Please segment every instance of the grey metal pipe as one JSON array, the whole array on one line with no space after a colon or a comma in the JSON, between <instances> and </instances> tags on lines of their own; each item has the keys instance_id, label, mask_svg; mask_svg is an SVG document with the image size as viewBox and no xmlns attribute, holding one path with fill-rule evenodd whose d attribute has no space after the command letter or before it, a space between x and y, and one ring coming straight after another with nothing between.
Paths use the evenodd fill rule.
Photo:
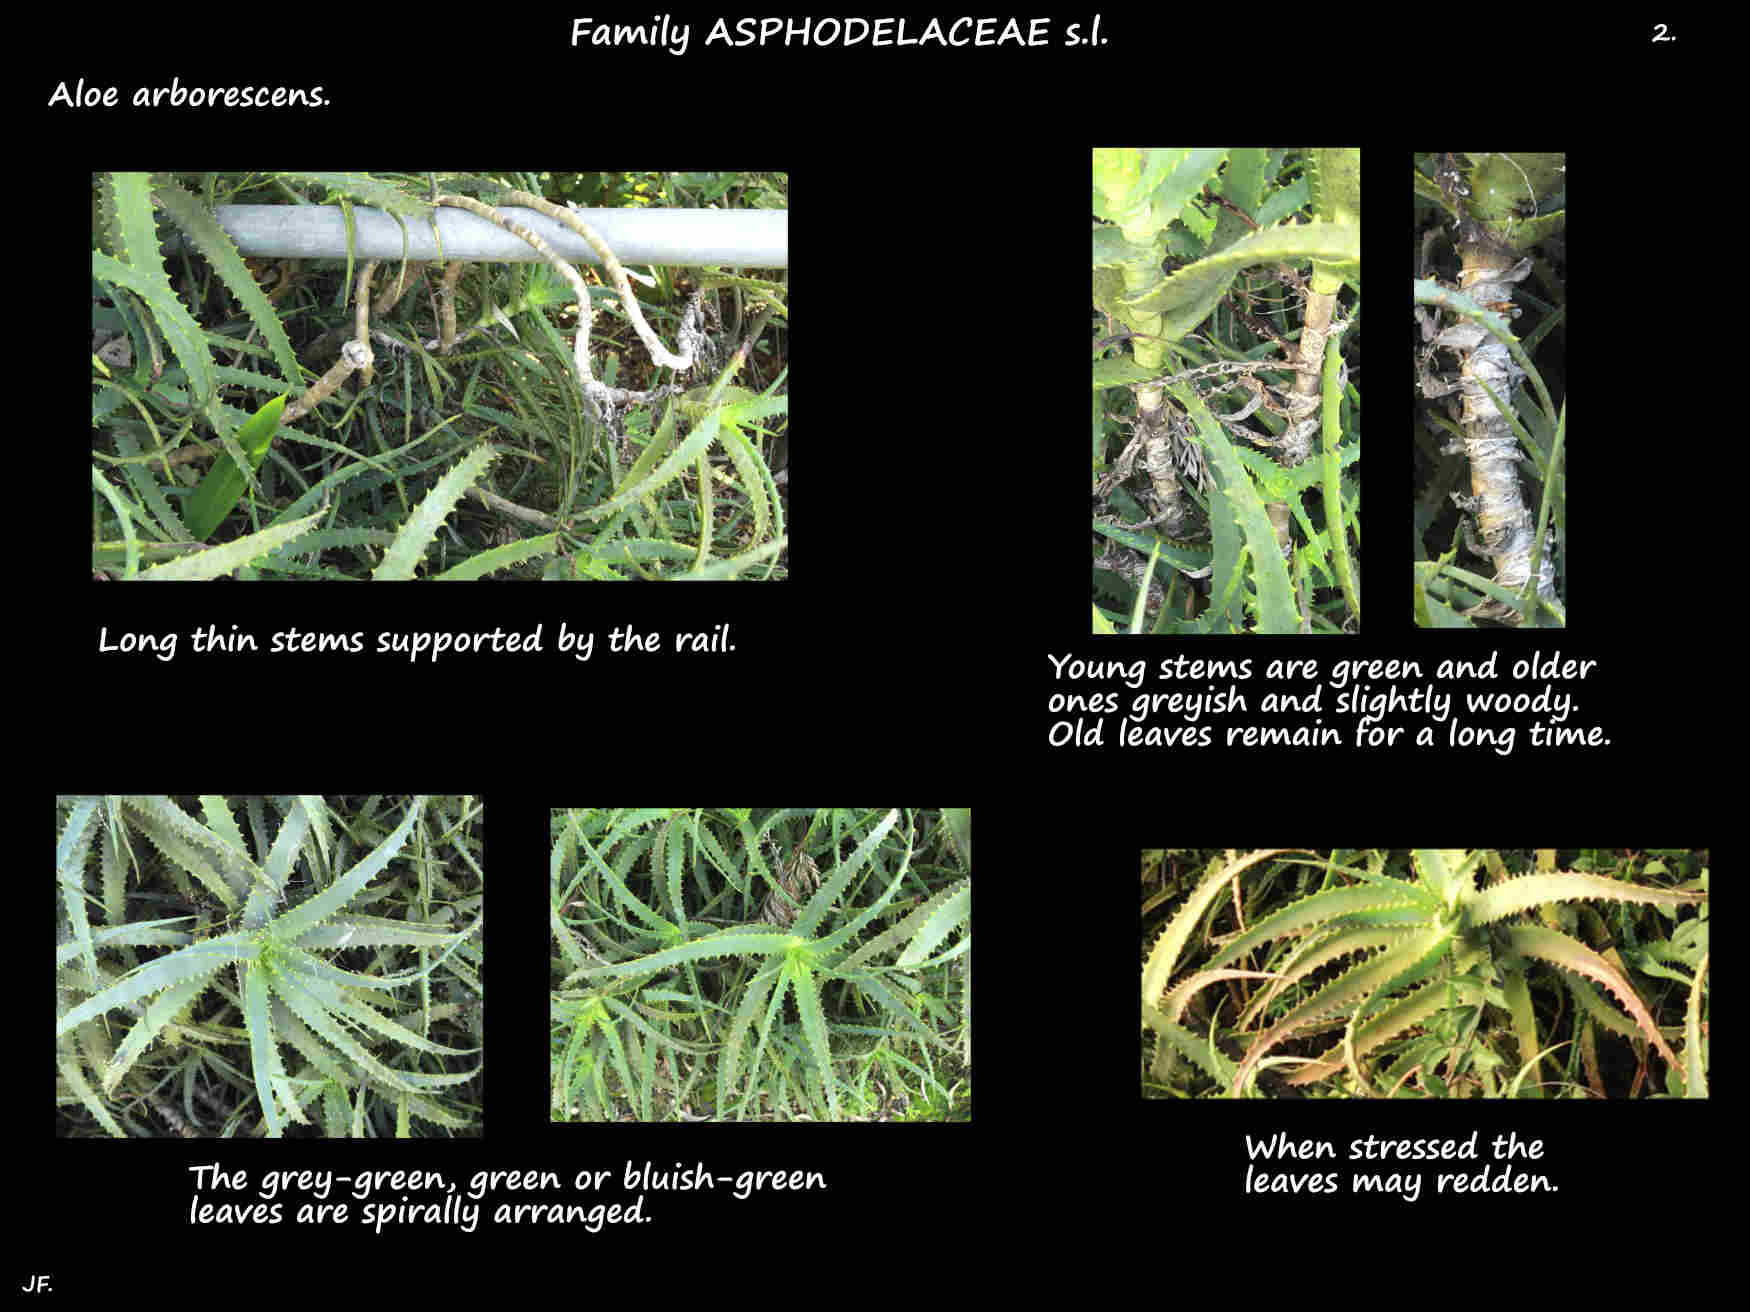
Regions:
<instances>
[{"instance_id":1,"label":"grey metal pipe","mask_svg":"<svg viewBox=\"0 0 1750 1312\"><path fill-rule=\"evenodd\" d=\"M787 269L787 210L585 209L578 215L599 233L623 264L715 265ZM347 254L346 226L339 206L220 206L216 210L218 221L245 256L344 259ZM526 242L477 215L448 206L437 208L435 219L445 258L484 262L527 262L542 258ZM401 260L437 260L440 252L429 223L409 218L404 231L390 214L355 205L355 255L360 259ZM503 207L504 214L544 238L563 258L599 264L591 248L569 228L527 208Z\"/></svg>"}]
</instances>

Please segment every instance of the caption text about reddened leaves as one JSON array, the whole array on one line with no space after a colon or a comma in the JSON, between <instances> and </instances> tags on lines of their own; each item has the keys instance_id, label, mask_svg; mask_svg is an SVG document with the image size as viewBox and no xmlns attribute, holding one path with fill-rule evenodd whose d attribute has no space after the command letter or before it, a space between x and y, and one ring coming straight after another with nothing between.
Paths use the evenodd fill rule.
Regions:
<instances>
[{"instance_id":1,"label":"caption text about reddened leaves","mask_svg":"<svg viewBox=\"0 0 1750 1312\"><path fill-rule=\"evenodd\" d=\"M1244 1136L1247 1156L1244 1191L1248 1194L1377 1194L1415 1203L1428 1183L1436 1195L1557 1192L1556 1184L1525 1166L1543 1159L1543 1141L1523 1139L1513 1132L1499 1133L1480 1144L1480 1130L1463 1139L1386 1139L1371 1135L1349 1141L1345 1152L1328 1140L1294 1139L1283 1132L1271 1137ZM1350 1163L1346 1170L1315 1170L1306 1163Z\"/></svg>"},{"instance_id":2,"label":"caption text about reddened leaves","mask_svg":"<svg viewBox=\"0 0 1750 1312\"><path fill-rule=\"evenodd\" d=\"M1048 741L1051 747L1317 747L1486 749L1504 757L1517 749L1606 747L1611 740L1603 726L1585 721L1583 692L1599 661L1568 659L1559 652L1426 662L1414 660L1142 658L1122 661L1047 654L1051 669Z\"/></svg>"}]
</instances>

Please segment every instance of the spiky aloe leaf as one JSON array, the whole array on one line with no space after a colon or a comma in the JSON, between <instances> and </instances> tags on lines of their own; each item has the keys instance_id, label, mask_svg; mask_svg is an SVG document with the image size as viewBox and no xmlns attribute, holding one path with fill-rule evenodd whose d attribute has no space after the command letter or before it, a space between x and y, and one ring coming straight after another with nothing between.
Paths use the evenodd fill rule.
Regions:
<instances>
[{"instance_id":1,"label":"spiky aloe leaf","mask_svg":"<svg viewBox=\"0 0 1750 1312\"><path fill-rule=\"evenodd\" d=\"M216 402L214 364L202 331L171 286L160 250L152 208L153 188L150 176L143 173L114 173L105 176L100 185L113 191L113 233L116 243L113 254L93 251L93 272L95 277L138 293L186 373L195 409L207 417L230 450L232 425Z\"/></svg>"},{"instance_id":2,"label":"spiky aloe leaf","mask_svg":"<svg viewBox=\"0 0 1750 1312\"><path fill-rule=\"evenodd\" d=\"M1547 903L1572 900L1593 899L1643 903L1672 908L1699 905L1708 899L1707 893L1645 887L1598 875L1580 872L1560 872L1527 875L1497 883L1477 895L1470 908L1473 923L1486 924Z\"/></svg>"},{"instance_id":3,"label":"spiky aloe leaf","mask_svg":"<svg viewBox=\"0 0 1750 1312\"><path fill-rule=\"evenodd\" d=\"M924 915L915 929L915 936L895 963L903 968L920 964L953 932L970 922L970 878L949 887L918 909Z\"/></svg>"},{"instance_id":4,"label":"spiky aloe leaf","mask_svg":"<svg viewBox=\"0 0 1750 1312\"><path fill-rule=\"evenodd\" d=\"M1697 970L1686 1011L1685 1026L1686 1043L1684 1056L1685 1096L1689 1098L1706 1098L1708 1094L1705 1068L1702 1055L1703 1043L1700 1014L1702 993L1711 954L1704 955Z\"/></svg>"},{"instance_id":5,"label":"spiky aloe leaf","mask_svg":"<svg viewBox=\"0 0 1750 1312\"><path fill-rule=\"evenodd\" d=\"M807 942L794 934L737 926L622 963L590 968L576 972L571 978L621 977L657 971L689 962L732 956L765 955L787 951L791 946Z\"/></svg>"},{"instance_id":6,"label":"spiky aloe leaf","mask_svg":"<svg viewBox=\"0 0 1750 1312\"><path fill-rule=\"evenodd\" d=\"M1354 148L1308 149L1305 154L1310 203L1316 218L1342 225L1352 225L1359 231L1361 206L1360 151ZM1360 279L1359 263L1335 263L1315 259L1311 285L1315 294L1331 295L1340 290L1345 277Z\"/></svg>"},{"instance_id":7,"label":"spiky aloe leaf","mask_svg":"<svg viewBox=\"0 0 1750 1312\"><path fill-rule=\"evenodd\" d=\"M1268 972L1223 969L1198 972L1165 994L1159 1009L1145 1002L1142 1006L1142 1024L1165 1038L1166 1032L1156 1022L1156 1017L1175 1025L1184 1012L1190 997L1203 988L1226 980L1253 979L1275 980L1280 977ZM1152 1072L1163 1083L1171 1076L1173 1064L1171 1051L1167 1045L1158 1043ZM1231 1077L1231 1062L1222 1082Z\"/></svg>"},{"instance_id":8,"label":"spiky aloe leaf","mask_svg":"<svg viewBox=\"0 0 1750 1312\"><path fill-rule=\"evenodd\" d=\"M825 1020L820 1003L820 984L810 966L806 951L792 948L785 965L785 977L795 991L804 1034L824 1086L827 1103L833 1120L838 1121L837 1083L832 1067Z\"/></svg>"},{"instance_id":9,"label":"spiky aloe leaf","mask_svg":"<svg viewBox=\"0 0 1750 1312\"><path fill-rule=\"evenodd\" d=\"M206 940L142 965L114 985L57 1017L57 1035L63 1034L85 1021L113 1008L126 1007L155 992L197 979L204 983L226 963L253 959L258 949L249 937L239 932Z\"/></svg>"},{"instance_id":10,"label":"spiky aloe leaf","mask_svg":"<svg viewBox=\"0 0 1750 1312\"><path fill-rule=\"evenodd\" d=\"M1296 632L1300 621L1274 525L1230 438L1192 385L1181 383L1167 388L1194 420L1196 434L1210 458L1210 466L1220 477L1209 482L1212 540L1215 553L1215 577L1229 579L1229 592L1223 605L1210 607L1212 615L1226 615L1233 624L1242 622L1236 591L1242 572L1238 567L1242 539L1255 564L1253 579L1257 594L1253 603L1261 632Z\"/></svg>"},{"instance_id":11,"label":"spiky aloe leaf","mask_svg":"<svg viewBox=\"0 0 1750 1312\"><path fill-rule=\"evenodd\" d=\"M652 496L667 484L693 471L698 460L706 454L717 439L719 430L718 412L713 411L647 475L641 475L636 463L628 473L615 496L583 511L590 519L601 519L625 510L647 496Z\"/></svg>"},{"instance_id":12,"label":"spiky aloe leaf","mask_svg":"<svg viewBox=\"0 0 1750 1312\"><path fill-rule=\"evenodd\" d=\"M93 930L92 941L94 948L186 946L190 941L189 933L168 929L168 926L186 923L189 917L174 917L157 920L127 923ZM71 940L56 947L56 968L69 964L80 953L78 942Z\"/></svg>"},{"instance_id":13,"label":"spiky aloe leaf","mask_svg":"<svg viewBox=\"0 0 1750 1312\"><path fill-rule=\"evenodd\" d=\"M324 868L330 860L333 842L332 824L326 800L318 795L299 795L296 799L296 804L303 812L320 854L321 862Z\"/></svg>"},{"instance_id":14,"label":"spiky aloe leaf","mask_svg":"<svg viewBox=\"0 0 1750 1312\"><path fill-rule=\"evenodd\" d=\"M1156 941L1144 965L1142 979L1142 1003L1148 1007L1162 1007L1170 1021L1178 1022L1190 995L1189 990L1169 1005L1163 1002L1163 994L1194 928L1211 902L1232 880L1237 899L1237 876L1253 864L1291 849L1269 849L1238 858L1231 856L1225 867L1211 869ZM1164 1081L1170 1077L1173 1060L1171 1049L1158 1041L1152 1066L1156 1077Z\"/></svg>"},{"instance_id":15,"label":"spiky aloe leaf","mask_svg":"<svg viewBox=\"0 0 1750 1312\"><path fill-rule=\"evenodd\" d=\"M84 869L90 847L100 830L100 798L86 797L76 802L57 841L57 882L68 921L73 929L74 940L84 958L88 975L94 981L98 978L91 928L84 894Z\"/></svg>"},{"instance_id":16,"label":"spiky aloe leaf","mask_svg":"<svg viewBox=\"0 0 1750 1312\"><path fill-rule=\"evenodd\" d=\"M1356 1009L1356 1017L1364 1019L1380 1001L1400 989L1415 985L1432 973L1445 955L1462 922L1461 916L1453 915L1442 919L1434 928L1410 937L1399 946L1384 953L1378 959L1379 964L1390 972L1375 988L1369 999Z\"/></svg>"},{"instance_id":17,"label":"spiky aloe leaf","mask_svg":"<svg viewBox=\"0 0 1750 1312\"><path fill-rule=\"evenodd\" d=\"M472 924L457 932L435 926L392 919L353 914L338 917L300 935L298 946L308 949L334 949L346 947L370 947L403 946L429 950L445 948L471 936L478 924Z\"/></svg>"},{"instance_id":18,"label":"spiky aloe leaf","mask_svg":"<svg viewBox=\"0 0 1750 1312\"><path fill-rule=\"evenodd\" d=\"M1358 952L1399 946L1410 938L1422 921L1414 921L1401 925L1353 925L1330 934L1312 935L1284 961L1270 977L1273 981L1269 987L1261 991L1237 1022L1243 1029L1272 1005L1278 996L1320 968L1342 957ZM1177 986L1168 996L1169 1002L1180 993L1182 986ZM1207 972L1216 975L1225 975L1229 972Z\"/></svg>"},{"instance_id":19,"label":"spiky aloe leaf","mask_svg":"<svg viewBox=\"0 0 1750 1312\"><path fill-rule=\"evenodd\" d=\"M1160 1036L1162 1053L1169 1052L1185 1058L1223 1085L1229 1084L1233 1079L1234 1064L1223 1056L1209 1040L1200 1037L1185 1027L1171 1020L1161 1011L1145 1003L1142 1007L1142 1021L1145 1026ZM1155 1077L1163 1080L1171 1075L1171 1066L1160 1069L1163 1064L1157 1055Z\"/></svg>"},{"instance_id":20,"label":"spiky aloe leaf","mask_svg":"<svg viewBox=\"0 0 1750 1312\"><path fill-rule=\"evenodd\" d=\"M410 1137L406 1131L406 1114L447 1129L459 1131L473 1129L475 1122L465 1117L451 1113L429 1099L418 1095L403 1093L397 1100L399 1130L397 1137Z\"/></svg>"},{"instance_id":21,"label":"spiky aloe leaf","mask_svg":"<svg viewBox=\"0 0 1750 1312\"><path fill-rule=\"evenodd\" d=\"M1206 320L1238 274L1253 266L1309 258L1327 265L1360 266L1360 227L1316 221L1305 225L1292 224L1263 230L1208 255L1174 273L1119 297L1118 306L1132 316L1165 315L1163 335L1174 341Z\"/></svg>"},{"instance_id":22,"label":"spiky aloe leaf","mask_svg":"<svg viewBox=\"0 0 1750 1312\"><path fill-rule=\"evenodd\" d=\"M112 1093L121 1079L159 1033L177 1017L179 1013L205 989L212 978L229 958L221 954L202 954L189 958L183 965L193 964L197 967L171 985L148 1006L140 1020L133 1025L104 1075L105 1093Z\"/></svg>"},{"instance_id":23,"label":"spiky aloe leaf","mask_svg":"<svg viewBox=\"0 0 1750 1312\"><path fill-rule=\"evenodd\" d=\"M1563 980L1579 1010L1599 1027L1633 1042L1638 1036L1638 1032L1634 1024L1626 1018L1585 978Z\"/></svg>"},{"instance_id":24,"label":"spiky aloe leaf","mask_svg":"<svg viewBox=\"0 0 1750 1312\"><path fill-rule=\"evenodd\" d=\"M874 1001L894 1019L897 1024L911 1031L919 1041L952 1052L954 1047L928 1026L918 1019L902 996L882 977L868 973L851 976L851 981L870 999Z\"/></svg>"},{"instance_id":25,"label":"spiky aloe leaf","mask_svg":"<svg viewBox=\"0 0 1750 1312\"><path fill-rule=\"evenodd\" d=\"M423 811L424 798L416 798L409 806L401 824L352 869L320 893L278 918L274 925L275 936L285 942L296 942L307 932L339 912L401 851Z\"/></svg>"},{"instance_id":26,"label":"spiky aloe leaf","mask_svg":"<svg viewBox=\"0 0 1750 1312\"><path fill-rule=\"evenodd\" d=\"M214 213L172 179L154 189L154 200L207 260L241 304L271 350L285 384L296 395L304 390L299 363L277 314L245 265L229 235L220 227Z\"/></svg>"},{"instance_id":27,"label":"spiky aloe leaf","mask_svg":"<svg viewBox=\"0 0 1750 1312\"><path fill-rule=\"evenodd\" d=\"M313 533L324 516L320 510L306 517L287 521L223 544L206 548L142 571L135 577L148 581L208 581L225 577L302 539L311 542L336 538L335 534ZM358 545L355 540L344 545Z\"/></svg>"},{"instance_id":28,"label":"spiky aloe leaf","mask_svg":"<svg viewBox=\"0 0 1750 1312\"><path fill-rule=\"evenodd\" d=\"M1525 955L1535 957L1565 970L1580 974L1604 986L1634 1019L1642 1032L1672 1067L1678 1066L1677 1059L1666 1044L1655 1023L1631 985L1618 969L1592 950L1560 933L1540 926L1509 926L1507 932L1513 949Z\"/></svg>"},{"instance_id":29,"label":"spiky aloe leaf","mask_svg":"<svg viewBox=\"0 0 1750 1312\"><path fill-rule=\"evenodd\" d=\"M1357 966L1284 1015L1270 1029L1253 1041L1236 1072L1231 1092L1238 1097L1244 1089L1249 1074L1269 1051L1301 1028L1321 1019L1353 1010L1362 1012L1374 1005L1373 1000L1391 988L1425 977L1444 953L1457 925L1449 923L1417 936L1396 949L1383 952L1362 966Z\"/></svg>"},{"instance_id":30,"label":"spiky aloe leaf","mask_svg":"<svg viewBox=\"0 0 1750 1312\"><path fill-rule=\"evenodd\" d=\"M310 819L304 807L294 803L286 811L268 854L261 864L270 891L277 897L283 898L296 863L302 853L310 828Z\"/></svg>"},{"instance_id":31,"label":"spiky aloe leaf","mask_svg":"<svg viewBox=\"0 0 1750 1312\"><path fill-rule=\"evenodd\" d=\"M198 799L205 831L203 835L202 825L187 817L181 808L166 798L153 799L161 809L161 818L193 841L223 855L232 866L247 867L252 879L262 874L248 855L248 846L227 798L216 795L200 795Z\"/></svg>"},{"instance_id":32,"label":"spiky aloe leaf","mask_svg":"<svg viewBox=\"0 0 1750 1312\"><path fill-rule=\"evenodd\" d=\"M1209 905L1228 883L1253 864L1292 849L1270 849L1252 853L1232 861L1218 870L1211 870L1158 937L1143 968L1142 983L1142 1000L1153 1005L1158 1004L1196 925Z\"/></svg>"},{"instance_id":33,"label":"spiky aloe leaf","mask_svg":"<svg viewBox=\"0 0 1750 1312\"><path fill-rule=\"evenodd\" d=\"M435 1043L389 1019L360 997L337 984L337 978L351 985L379 988L386 987L383 980L340 970L304 952L292 951L274 962L278 971L334 1013L395 1042L423 1051L441 1055L466 1056L479 1048L459 1049Z\"/></svg>"},{"instance_id":34,"label":"spiky aloe leaf","mask_svg":"<svg viewBox=\"0 0 1750 1312\"><path fill-rule=\"evenodd\" d=\"M899 818L898 809L890 809L857 846L821 883L792 926L793 931L806 938L813 937L833 905L846 895L851 883L870 861ZM902 859L896 863L892 877L871 899L821 942L822 949L831 953L848 945L882 914L898 891L910 868L911 840L909 830L905 836L906 847Z\"/></svg>"},{"instance_id":35,"label":"spiky aloe leaf","mask_svg":"<svg viewBox=\"0 0 1750 1312\"><path fill-rule=\"evenodd\" d=\"M310 1028L378 1082L392 1089L407 1092L434 1089L463 1083L475 1077L473 1070L452 1074L420 1074L383 1065L339 1024L339 1017L324 1006L308 986L308 978L299 971L304 956L294 949L282 951L262 963L268 985L277 997Z\"/></svg>"},{"instance_id":36,"label":"spiky aloe leaf","mask_svg":"<svg viewBox=\"0 0 1750 1312\"><path fill-rule=\"evenodd\" d=\"M903 966L916 965L945 937L970 919L970 880L966 879L942 890L922 903L895 925L859 947L839 963L839 969L852 970L903 944L908 945L896 964Z\"/></svg>"},{"instance_id":37,"label":"spiky aloe leaf","mask_svg":"<svg viewBox=\"0 0 1750 1312\"><path fill-rule=\"evenodd\" d=\"M1384 886L1357 886L1324 891L1300 899L1254 925L1249 932L1239 935L1206 964L1211 969L1229 964L1269 939L1310 928L1342 918L1369 913L1419 912L1420 904L1410 892L1396 892Z\"/></svg>"},{"instance_id":38,"label":"spiky aloe leaf","mask_svg":"<svg viewBox=\"0 0 1750 1312\"><path fill-rule=\"evenodd\" d=\"M331 985L344 988L364 988L389 991L427 976L436 963L429 962L421 968L390 976L364 975L346 971L310 954L307 949L312 946L308 938L323 936L323 930L317 930L299 942L296 949L299 960L308 963L308 969Z\"/></svg>"},{"instance_id":39,"label":"spiky aloe leaf","mask_svg":"<svg viewBox=\"0 0 1750 1312\"><path fill-rule=\"evenodd\" d=\"M768 968L758 972L745 988L725 1040L723 1063L719 1081L719 1106L725 1106L732 1090L736 1087L744 1041L755 1018L764 1011L769 996L779 977L777 969ZM749 1071L750 1079L757 1077L758 1052Z\"/></svg>"},{"instance_id":40,"label":"spiky aloe leaf","mask_svg":"<svg viewBox=\"0 0 1750 1312\"><path fill-rule=\"evenodd\" d=\"M85 1078L84 1072L78 1061L67 1055L57 1055L57 1070L83 1106L112 1138L125 1138L126 1134L110 1113L107 1106Z\"/></svg>"},{"instance_id":41,"label":"spiky aloe leaf","mask_svg":"<svg viewBox=\"0 0 1750 1312\"><path fill-rule=\"evenodd\" d=\"M372 576L374 580L408 580L414 578L428 548L441 529L443 522L473 485L483 477L498 453L490 447L479 447L470 452L438 481L398 532Z\"/></svg>"},{"instance_id":42,"label":"spiky aloe leaf","mask_svg":"<svg viewBox=\"0 0 1750 1312\"><path fill-rule=\"evenodd\" d=\"M1434 980L1378 1013L1354 1032L1354 1052L1358 1058L1415 1026L1424 1024L1448 1005L1448 982ZM1344 1062L1340 1051L1334 1056L1328 1054L1312 1064L1288 1076L1284 1082L1292 1087L1315 1083L1342 1069ZM1452 995L1461 1006L1480 1006L1485 996L1482 987L1470 979L1457 978L1450 983Z\"/></svg>"},{"instance_id":43,"label":"spiky aloe leaf","mask_svg":"<svg viewBox=\"0 0 1750 1312\"><path fill-rule=\"evenodd\" d=\"M603 860L597 850L584 840L580 846L594 865L616 892L622 905L652 930L659 941L666 945L682 938L679 926L658 911L648 906L633 892L619 872ZM609 839L610 843L617 841L620 835L618 830Z\"/></svg>"},{"instance_id":44,"label":"spiky aloe leaf","mask_svg":"<svg viewBox=\"0 0 1750 1312\"><path fill-rule=\"evenodd\" d=\"M269 1138L282 1137L283 1125L275 1091L275 1083L286 1076L280 1061L269 1013L270 997L265 971L252 965L246 972L244 991L245 1020L250 1037L257 1096Z\"/></svg>"},{"instance_id":45,"label":"spiky aloe leaf","mask_svg":"<svg viewBox=\"0 0 1750 1312\"><path fill-rule=\"evenodd\" d=\"M136 814L132 822L166 858L194 877L230 910L235 910L252 888L266 885L265 877L242 844L241 833L227 815L223 821L209 808L204 826L186 813L167 796L132 796L122 799L124 805Z\"/></svg>"},{"instance_id":46,"label":"spiky aloe leaf","mask_svg":"<svg viewBox=\"0 0 1750 1312\"><path fill-rule=\"evenodd\" d=\"M649 1080L634 1082L631 1072L632 1064L627 1051L627 1043L622 1038L618 1027L603 1021L599 1025L602 1041L607 1047L622 1080L624 1089L638 1091L641 1113L647 1120L650 1115ZM611 1000L607 1000L609 1011L615 1011ZM635 1037L631 1043L637 1044Z\"/></svg>"},{"instance_id":47,"label":"spiky aloe leaf","mask_svg":"<svg viewBox=\"0 0 1750 1312\"><path fill-rule=\"evenodd\" d=\"M735 468L740 486L747 495L753 517L752 544L765 543L772 530L772 508L775 503L775 487L770 470L765 464L758 445L743 431L742 422L732 422L726 415L719 429L725 451ZM744 422L756 417L746 412L738 412L736 418Z\"/></svg>"}]
</instances>

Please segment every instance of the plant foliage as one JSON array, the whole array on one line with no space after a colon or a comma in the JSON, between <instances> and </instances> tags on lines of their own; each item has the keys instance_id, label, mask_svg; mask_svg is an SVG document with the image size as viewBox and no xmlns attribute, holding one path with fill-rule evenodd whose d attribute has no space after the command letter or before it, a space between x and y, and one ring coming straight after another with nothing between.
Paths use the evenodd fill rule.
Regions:
<instances>
[{"instance_id":1,"label":"plant foliage","mask_svg":"<svg viewBox=\"0 0 1750 1312\"><path fill-rule=\"evenodd\" d=\"M431 223L436 200L505 221L493 203L546 206L541 175L302 173L182 174L107 173L93 176L93 566L116 578L544 578L775 577L782 571L787 511L776 427L787 415L787 371L762 329L787 320L787 295L779 281L693 269L690 298L664 270L644 309L613 259L616 286L591 285L566 261L481 265L355 262L349 250L355 204L387 212L406 230ZM244 260L216 218L219 204L338 203L347 218L346 260ZM781 203L782 176L650 175L660 186L612 192L632 203ZM726 330L722 351L696 327L700 350L669 356L658 334L688 334L678 302ZM271 397L290 398L270 446L244 449L240 429ZM191 498L191 461L211 457L241 499ZM659 383L655 364L696 373L690 390L678 377ZM583 224L570 210L549 207L564 223Z\"/></svg>"},{"instance_id":2,"label":"plant foliage","mask_svg":"<svg viewBox=\"0 0 1750 1312\"><path fill-rule=\"evenodd\" d=\"M1344 358L1359 342L1360 295L1359 150L1123 149L1093 151L1092 298L1096 312L1093 384L1095 631L1164 632L1353 632L1359 627L1360 394ZM1187 594L1183 619L1171 604L1179 577L1207 581L1208 599ZM1130 409L1109 408L1120 387L1129 392Z\"/></svg>"},{"instance_id":3,"label":"plant foliage","mask_svg":"<svg viewBox=\"0 0 1750 1312\"><path fill-rule=\"evenodd\" d=\"M57 801L57 1132L150 1137L160 1124L191 1138L247 1135L353 1137L479 1134L482 874L478 804L467 798L200 797L192 810L171 797L79 796Z\"/></svg>"},{"instance_id":4,"label":"plant foliage","mask_svg":"<svg viewBox=\"0 0 1750 1312\"><path fill-rule=\"evenodd\" d=\"M970 1059L970 813L767 809L560 811L553 815L551 928L554 940L551 1058L553 1120L892 1119L921 1101L962 1102Z\"/></svg>"},{"instance_id":5,"label":"plant foliage","mask_svg":"<svg viewBox=\"0 0 1750 1312\"><path fill-rule=\"evenodd\" d=\"M1143 996L1144 1095L1436 1097L1707 1097L1707 854L1578 854L1573 868L1560 870L1556 852L1427 849L1407 853L1338 850L1322 856L1277 850L1225 854L1150 895L1148 871L1161 869L1162 852L1145 853Z\"/></svg>"}]
</instances>

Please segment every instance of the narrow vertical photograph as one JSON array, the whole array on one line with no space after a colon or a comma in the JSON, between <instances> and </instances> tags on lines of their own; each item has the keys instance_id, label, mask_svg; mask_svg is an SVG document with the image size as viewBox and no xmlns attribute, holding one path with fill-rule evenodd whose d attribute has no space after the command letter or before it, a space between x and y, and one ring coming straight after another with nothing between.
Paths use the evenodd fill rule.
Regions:
<instances>
[{"instance_id":1,"label":"narrow vertical photograph","mask_svg":"<svg viewBox=\"0 0 1750 1312\"><path fill-rule=\"evenodd\" d=\"M1098 149L1093 150L1092 295L1093 631L1097 634L1356 634L1361 622L1360 347L1361 292L1359 149Z\"/></svg>"},{"instance_id":2,"label":"narrow vertical photograph","mask_svg":"<svg viewBox=\"0 0 1750 1312\"><path fill-rule=\"evenodd\" d=\"M68 1138L471 1138L483 1135L483 811L477 796L89 796L57 797L56 982L56 1135Z\"/></svg>"},{"instance_id":3,"label":"narrow vertical photograph","mask_svg":"<svg viewBox=\"0 0 1750 1312\"><path fill-rule=\"evenodd\" d=\"M1415 444L1415 624L1422 628L1567 627L1565 391L1566 303L1566 154L1437 152L1414 156Z\"/></svg>"}]
</instances>

